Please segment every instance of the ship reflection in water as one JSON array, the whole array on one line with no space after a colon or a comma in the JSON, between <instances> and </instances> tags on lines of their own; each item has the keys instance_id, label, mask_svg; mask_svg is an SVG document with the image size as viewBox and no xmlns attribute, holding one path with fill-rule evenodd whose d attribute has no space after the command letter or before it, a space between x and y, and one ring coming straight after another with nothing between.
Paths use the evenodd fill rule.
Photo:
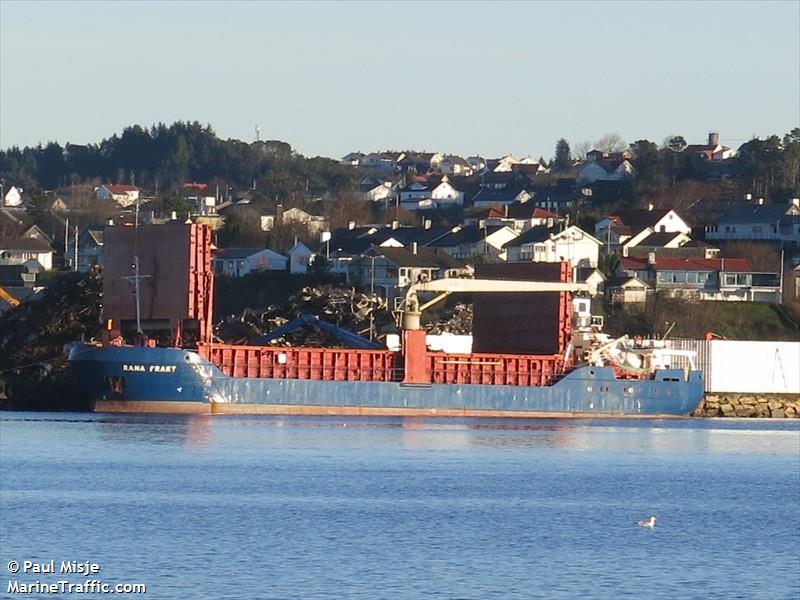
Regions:
<instances>
[{"instance_id":1,"label":"ship reflection in water","mask_svg":"<svg viewBox=\"0 0 800 600\"><path fill-rule=\"evenodd\" d=\"M412 450L446 450L492 448L550 448L584 452L633 453L653 452L664 453L765 453L780 452L788 445L800 452L800 438L797 434L797 424L790 421L683 419L505 419L364 417L240 416L115 414L70 416L62 422L88 423L100 439L111 444L143 443L155 446L201 447L213 444L233 446L256 442L260 445L289 445L306 444L312 447L330 444L368 446L373 444L396 446Z\"/></svg>"}]
</instances>

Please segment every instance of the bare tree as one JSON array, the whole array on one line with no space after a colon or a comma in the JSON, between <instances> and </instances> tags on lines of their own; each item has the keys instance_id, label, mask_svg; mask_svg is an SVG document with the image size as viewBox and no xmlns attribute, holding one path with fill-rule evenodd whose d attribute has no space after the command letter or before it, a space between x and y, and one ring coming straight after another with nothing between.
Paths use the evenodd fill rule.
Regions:
<instances>
[{"instance_id":1,"label":"bare tree","mask_svg":"<svg viewBox=\"0 0 800 600\"><path fill-rule=\"evenodd\" d=\"M628 145L622 137L615 133L607 133L595 143L595 148L604 152L620 152L626 149Z\"/></svg>"},{"instance_id":2,"label":"bare tree","mask_svg":"<svg viewBox=\"0 0 800 600\"><path fill-rule=\"evenodd\" d=\"M585 160L587 153L593 149L593 144L589 141L583 141L572 146L572 157L577 160Z\"/></svg>"}]
</instances>

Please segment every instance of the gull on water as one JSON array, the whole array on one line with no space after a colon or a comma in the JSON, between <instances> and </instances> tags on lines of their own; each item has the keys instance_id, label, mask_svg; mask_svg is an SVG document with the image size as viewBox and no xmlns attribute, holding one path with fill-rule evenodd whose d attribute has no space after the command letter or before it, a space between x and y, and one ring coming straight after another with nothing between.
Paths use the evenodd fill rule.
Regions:
<instances>
[{"instance_id":1,"label":"gull on water","mask_svg":"<svg viewBox=\"0 0 800 600\"><path fill-rule=\"evenodd\" d=\"M655 527L656 517L651 515L648 519L644 520L638 521L637 526L642 527L653 528Z\"/></svg>"}]
</instances>

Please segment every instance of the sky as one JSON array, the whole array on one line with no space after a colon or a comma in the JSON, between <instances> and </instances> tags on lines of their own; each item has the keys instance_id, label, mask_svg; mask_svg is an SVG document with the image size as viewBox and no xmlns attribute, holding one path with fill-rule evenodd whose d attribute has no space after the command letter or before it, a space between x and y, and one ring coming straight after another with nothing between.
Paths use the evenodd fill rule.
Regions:
<instances>
[{"instance_id":1,"label":"sky","mask_svg":"<svg viewBox=\"0 0 800 600\"><path fill-rule=\"evenodd\" d=\"M0 0L0 149L48 142L97 143L129 126L192 120L211 125L219 137L254 141L258 124L262 138L286 141L302 155L340 157L351 151L409 149L491 157L508 155L552 158L556 141L564 136L573 146L614 132L629 142L645 138L660 144L668 135L681 134L690 143L702 143L710 130L718 131L723 144L736 147L754 136L782 135L800 124L800 2L443 2L284 3L280 2L20 2Z\"/></svg>"}]
</instances>

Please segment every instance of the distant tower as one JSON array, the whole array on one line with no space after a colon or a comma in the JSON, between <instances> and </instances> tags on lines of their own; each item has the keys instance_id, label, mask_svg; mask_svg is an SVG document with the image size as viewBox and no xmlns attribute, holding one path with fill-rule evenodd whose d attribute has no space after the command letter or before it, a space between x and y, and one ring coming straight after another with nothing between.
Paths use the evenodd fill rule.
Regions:
<instances>
[{"instance_id":1,"label":"distant tower","mask_svg":"<svg viewBox=\"0 0 800 600\"><path fill-rule=\"evenodd\" d=\"M260 142L260 136L261 130L259 125L255 125L256 142Z\"/></svg>"},{"instance_id":2,"label":"distant tower","mask_svg":"<svg viewBox=\"0 0 800 600\"><path fill-rule=\"evenodd\" d=\"M714 131L708 133L708 145L715 146L719 145L719 133Z\"/></svg>"}]
</instances>

